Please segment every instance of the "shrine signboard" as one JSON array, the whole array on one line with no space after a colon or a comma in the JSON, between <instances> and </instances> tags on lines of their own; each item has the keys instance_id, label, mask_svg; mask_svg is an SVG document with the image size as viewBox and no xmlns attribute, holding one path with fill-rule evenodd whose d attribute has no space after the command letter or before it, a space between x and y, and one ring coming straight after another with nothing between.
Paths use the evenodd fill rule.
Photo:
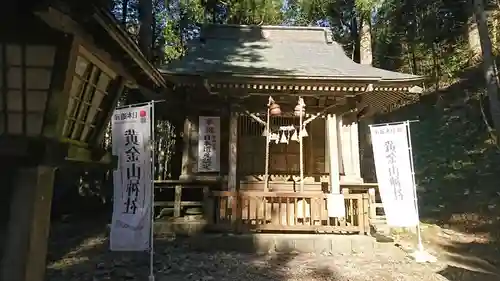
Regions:
<instances>
[{"instance_id":1,"label":"shrine signboard","mask_svg":"<svg viewBox=\"0 0 500 281\"><path fill-rule=\"evenodd\" d=\"M198 172L220 172L220 134L221 136L220 127L220 117L206 116L199 116L198 149Z\"/></svg>"}]
</instances>

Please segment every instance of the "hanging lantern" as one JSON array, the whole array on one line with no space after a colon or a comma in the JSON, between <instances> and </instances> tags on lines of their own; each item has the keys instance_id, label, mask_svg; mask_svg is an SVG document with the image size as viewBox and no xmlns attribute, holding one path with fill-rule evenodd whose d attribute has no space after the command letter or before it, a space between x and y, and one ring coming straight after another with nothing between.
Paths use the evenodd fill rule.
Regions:
<instances>
[{"instance_id":1,"label":"hanging lantern","mask_svg":"<svg viewBox=\"0 0 500 281\"><path fill-rule=\"evenodd\" d=\"M271 116L276 116L281 115L281 109L280 107L277 103L273 102L269 105L269 112Z\"/></svg>"},{"instance_id":2,"label":"hanging lantern","mask_svg":"<svg viewBox=\"0 0 500 281\"><path fill-rule=\"evenodd\" d=\"M297 131L298 130L294 130L294 131L291 137L291 140L295 141L299 141Z\"/></svg>"}]
</instances>

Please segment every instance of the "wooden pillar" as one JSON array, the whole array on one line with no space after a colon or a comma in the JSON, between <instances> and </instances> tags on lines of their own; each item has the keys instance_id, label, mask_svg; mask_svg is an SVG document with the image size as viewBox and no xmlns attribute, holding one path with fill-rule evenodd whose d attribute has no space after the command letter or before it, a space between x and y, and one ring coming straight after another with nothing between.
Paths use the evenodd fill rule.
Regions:
<instances>
[{"instance_id":1,"label":"wooden pillar","mask_svg":"<svg viewBox=\"0 0 500 281\"><path fill-rule=\"evenodd\" d=\"M366 117L361 120L359 124L360 130L360 145L361 149L359 150L363 153L360 154L361 164L361 175L364 181L372 182L376 182L376 178L374 168L373 150L372 148L370 131L369 126L374 123L373 117Z\"/></svg>"},{"instance_id":2,"label":"wooden pillar","mask_svg":"<svg viewBox=\"0 0 500 281\"><path fill-rule=\"evenodd\" d=\"M326 133L326 148L328 159L327 164L330 177L329 183L330 187L330 193L335 194L340 194L340 184L339 161L339 156L337 127L338 123L336 115L329 114L326 119L325 125Z\"/></svg>"},{"instance_id":3,"label":"wooden pillar","mask_svg":"<svg viewBox=\"0 0 500 281\"><path fill-rule=\"evenodd\" d=\"M184 122L183 135L182 140L183 138L182 162L181 174L180 178L189 178L193 173L195 156L193 154L193 139L195 136L193 132L194 125L191 116L187 116Z\"/></svg>"},{"instance_id":4,"label":"wooden pillar","mask_svg":"<svg viewBox=\"0 0 500 281\"><path fill-rule=\"evenodd\" d=\"M344 180L348 182L362 182L361 173L360 163L359 144L359 139L358 124L356 119L354 115L348 115L342 117L342 125L339 127L341 147L341 157L345 175Z\"/></svg>"},{"instance_id":5,"label":"wooden pillar","mask_svg":"<svg viewBox=\"0 0 500 281\"><path fill-rule=\"evenodd\" d=\"M228 170L228 190L233 192L237 191L238 184L237 169L237 162L238 156L237 158L238 140L238 116L237 112L232 111L230 114L229 127L229 147Z\"/></svg>"},{"instance_id":6,"label":"wooden pillar","mask_svg":"<svg viewBox=\"0 0 500 281\"><path fill-rule=\"evenodd\" d=\"M25 168L17 169L13 184L12 196L10 202L10 212L3 257L1 263L0 280L39 281L44 280L46 264L47 240L49 235L51 206L53 187L54 182L55 168L44 166L40 166L32 168Z\"/></svg>"},{"instance_id":7,"label":"wooden pillar","mask_svg":"<svg viewBox=\"0 0 500 281\"><path fill-rule=\"evenodd\" d=\"M228 191L233 192L238 191L238 187L239 181L237 173L237 165L238 133L238 115L235 110L231 109L229 120L229 142L228 165ZM232 224L236 227L236 231L239 231L239 227L238 223L241 222L240 218L241 210L237 207L241 207L241 204L238 204L239 201L237 197L230 197L230 202L228 202L231 207L231 218Z\"/></svg>"},{"instance_id":8,"label":"wooden pillar","mask_svg":"<svg viewBox=\"0 0 500 281\"><path fill-rule=\"evenodd\" d=\"M306 138L306 143L308 144L308 148L306 151L307 161L306 159L308 176L313 175L316 171L316 159L314 151L315 148L314 143L314 138L316 130L316 124L318 124L316 120L310 123L309 124L309 136L310 137Z\"/></svg>"},{"instance_id":9,"label":"wooden pillar","mask_svg":"<svg viewBox=\"0 0 500 281\"><path fill-rule=\"evenodd\" d=\"M356 120L351 123L351 127L350 131L351 135L351 153L352 161L351 159L353 176L357 178L357 179L361 179L361 171L360 156L359 135L359 126L357 120Z\"/></svg>"}]
</instances>

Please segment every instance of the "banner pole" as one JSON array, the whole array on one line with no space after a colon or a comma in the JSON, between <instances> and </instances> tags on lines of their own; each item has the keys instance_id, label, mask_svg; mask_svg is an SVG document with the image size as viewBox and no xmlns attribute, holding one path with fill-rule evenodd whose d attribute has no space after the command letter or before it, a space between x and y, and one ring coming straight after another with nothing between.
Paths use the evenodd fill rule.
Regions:
<instances>
[{"instance_id":1,"label":"banner pole","mask_svg":"<svg viewBox=\"0 0 500 281\"><path fill-rule=\"evenodd\" d=\"M417 235L417 249L415 253L414 252L414 257L417 262L435 262L436 258L425 251L422 239L422 233L420 223L419 209L418 205L417 188L415 175L414 164L413 151L411 137L410 121L405 121L407 133L409 156L412 179L413 190L414 202L417 218L417 223L416 227Z\"/></svg>"},{"instance_id":2,"label":"banner pole","mask_svg":"<svg viewBox=\"0 0 500 281\"><path fill-rule=\"evenodd\" d=\"M407 132L408 145L410 161L410 165L412 177L413 192L414 200L415 207L418 220L416 228L417 232L418 248L419 251L424 251L424 249L421 235L420 220L418 202L418 200L416 188L416 181L415 177L413 153L411 137L410 123L409 121L405 121L406 128Z\"/></svg>"},{"instance_id":3,"label":"banner pole","mask_svg":"<svg viewBox=\"0 0 500 281\"><path fill-rule=\"evenodd\" d=\"M413 123L420 122L420 120L416 119L415 120L411 120L403 121L392 122L376 124L371 124L367 126L371 127L376 127L392 125L404 124L409 123Z\"/></svg>"},{"instance_id":4,"label":"banner pole","mask_svg":"<svg viewBox=\"0 0 500 281\"><path fill-rule=\"evenodd\" d=\"M115 107L115 110L129 108L142 106L147 105L153 104L157 103L166 102L166 100L154 100L146 102L138 103L127 105L119 106Z\"/></svg>"},{"instance_id":5,"label":"banner pole","mask_svg":"<svg viewBox=\"0 0 500 281\"><path fill-rule=\"evenodd\" d=\"M156 126L155 121L155 102L149 102L151 113L151 136L150 143L149 147L151 151L151 179L150 177L151 183L151 210L150 239L150 245L149 274L149 281L155 281L154 270L154 218L155 218L154 214L155 192L154 188L155 158L155 130Z\"/></svg>"}]
</instances>

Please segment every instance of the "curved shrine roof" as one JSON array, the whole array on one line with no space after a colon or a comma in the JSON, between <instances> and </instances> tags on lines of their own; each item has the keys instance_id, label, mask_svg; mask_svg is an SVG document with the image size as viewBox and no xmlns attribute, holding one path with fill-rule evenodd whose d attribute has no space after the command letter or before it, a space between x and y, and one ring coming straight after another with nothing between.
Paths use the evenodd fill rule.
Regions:
<instances>
[{"instance_id":1,"label":"curved shrine roof","mask_svg":"<svg viewBox=\"0 0 500 281\"><path fill-rule=\"evenodd\" d=\"M331 34L328 29L319 27L246 26L238 25L208 25L203 29L199 40L194 40L188 46L187 56L159 68L163 74L182 75L197 75L202 76L226 74L244 77L315 79L336 80L357 80L369 82L380 82L392 84L415 84L421 81L423 77L386 70L356 63L346 55L341 45L331 39Z\"/></svg>"}]
</instances>

